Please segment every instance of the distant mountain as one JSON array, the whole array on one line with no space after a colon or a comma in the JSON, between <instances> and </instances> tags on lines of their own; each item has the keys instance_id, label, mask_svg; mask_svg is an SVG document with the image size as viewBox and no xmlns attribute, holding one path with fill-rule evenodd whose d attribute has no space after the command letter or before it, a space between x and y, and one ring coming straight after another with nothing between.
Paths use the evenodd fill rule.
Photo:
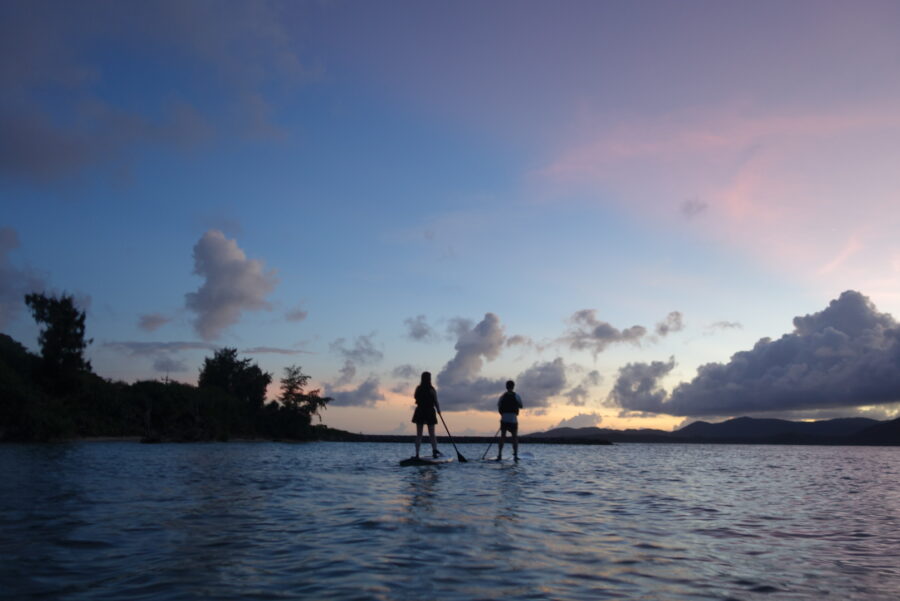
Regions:
<instances>
[{"instance_id":1,"label":"distant mountain","mask_svg":"<svg viewBox=\"0 0 900 601\"><path fill-rule=\"evenodd\" d=\"M900 419L888 423L866 418L842 418L810 422L740 417L717 423L699 421L673 432L650 429L617 430L594 427L573 428L563 427L525 435L523 439L549 439L583 441L604 439L614 442L708 442L802 444L900 444Z\"/></svg>"},{"instance_id":2,"label":"distant mountain","mask_svg":"<svg viewBox=\"0 0 900 601\"><path fill-rule=\"evenodd\" d=\"M849 438L856 444L900 444L900 418L885 422L879 422L861 431L854 434Z\"/></svg>"},{"instance_id":3,"label":"distant mountain","mask_svg":"<svg viewBox=\"0 0 900 601\"><path fill-rule=\"evenodd\" d=\"M778 437L783 438L787 435L798 435L820 437L844 437L853 435L880 423L876 420L865 418L842 418L812 422L799 422L776 419L762 419L746 417L740 417L718 423L695 422L673 433L674 436L699 439L741 439Z\"/></svg>"},{"instance_id":4,"label":"distant mountain","mask_svg":"<svg viewBox=\"0 0 900 601\"><path fill-rule=\"evenodd\" d=\"M637 429L619 430L591 427L574 428L568 427L561 427L542 432L533 433L520 437L524 439L542 439L599 440L603 439L614 442L662 442L670 439L673 433L660 430L650 429Z\"/></svg>"},{"instance_id":5,"label":"distant mountain","mask_svg":"<svg viewBox=\"0 0 900 601\"><path fill-rule=\"evenodd\" d=\"M560 427L544 432L539 432L526 435L522 438L528 437L541 438L577 438L602 437L606 430L595 427L584 427L580 428Z\"/></svg>"}]
</instances>

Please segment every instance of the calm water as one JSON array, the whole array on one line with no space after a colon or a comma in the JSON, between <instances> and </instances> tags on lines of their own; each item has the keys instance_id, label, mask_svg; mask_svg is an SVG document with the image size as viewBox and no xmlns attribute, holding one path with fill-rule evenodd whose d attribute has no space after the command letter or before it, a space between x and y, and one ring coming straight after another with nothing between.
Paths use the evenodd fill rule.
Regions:
<instances>
[{"instance_id":1,"label":"calm water","mask_svg":"<svg viewBox=\"0 0 900 601\"><path fill-rule=\"evenodd\" d=\"M47 446L0 445L0 596L4 599L388 599L392 600L547 599L898 599L900 587L900 448L650 445L599 447L530 446L534 459L518 463L470 463L400 468L395 462L410 453L409 445L320 443L308 444L247 443L167 445L126 443L83 443ZM461 445L459 450L470 460L479 458L484 447Z\"/></svg>"}]
</instances>

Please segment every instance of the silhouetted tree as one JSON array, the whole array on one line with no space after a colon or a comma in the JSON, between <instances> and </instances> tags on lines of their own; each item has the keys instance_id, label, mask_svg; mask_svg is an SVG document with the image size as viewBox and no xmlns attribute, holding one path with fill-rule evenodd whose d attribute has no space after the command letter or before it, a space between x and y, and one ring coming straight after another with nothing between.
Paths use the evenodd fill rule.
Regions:
<instances>
[{"instance_id":1,"label":"silhouetted tree","mask_svg":"<svg viewBox=\"0 0 900 601\"><path fill-rule=\"evenodd\" d=\"M257 364L251 364L251 359L238 359L236 349L227 347L215 351L214 356L205 358L200 373L198 384L199 388L217 388L233 396L237 401L242 415L236 416L239 420L235 425L241 431L253 433L257 416L264 405L266 390L272 379L271 375L261 370Z\"/></svg>"},{"instance_id":2,"label":"silhouetted tree","mask_svg":"<svg viewBox=\"0 0 900 601\"><path fill-rule=\"evenodd\" d=\"M320 388L305 393L304 389L308 383L310 376L302 373L301 366L292 365L284 369L285 374L281 381L281 394L279 399L285 407L297 410L308 417L307 424L312 415L318 416L321 422L320 411L333 399L320 396Z\"/></svg>"},{"instance_id":3,"label":"silhouetted tree","mask_svg":"<svg viewBox=\"0 0 900 601\"><path fill-rule=\"evenodd\" d=\"M25 300L36 322L43 326L38 339L41 347L42 365L45 374L57 389L64 390L75 383L79 374L91 371L91 363L84 358L84 352L91 339L85 339L85 312L77 309L72 296L49 297L41 293L32 293L25 296Z\"/></svg>"}]
</instances>

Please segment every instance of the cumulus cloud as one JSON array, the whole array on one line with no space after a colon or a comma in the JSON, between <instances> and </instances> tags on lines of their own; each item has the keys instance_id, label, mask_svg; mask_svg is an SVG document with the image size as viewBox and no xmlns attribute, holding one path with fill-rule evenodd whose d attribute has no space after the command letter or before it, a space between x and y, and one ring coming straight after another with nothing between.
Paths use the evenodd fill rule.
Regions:
<instances>
[{"instance_id":1,"label":"cumulus cloud","mask_svg":"<svg viewBox=\"0 0 900 601\"><path fill-rule=\"evenodd\" d=\"M458 319L451 321L450 330L457 334L456 354L443 368L436 378L442 410L490 409L489 397L498 396L504 389L505 380L483 378L480 374L485 360L490 361L499 356L505 341L503 328L497 315L488 312L479 323L474 325L468 320Z\"/></svg>"},{"instance_id":2,"label":"cumulus cloud","mask_svg":"<svg viewBox=\"0 0 900 601\"><path fill-rule=\"evenodd\" d=\"M576 406L584 406L589 399L590 389L601 384L603 379L598 370L593 370L588 373L578 385L563 394L569 399L568 404Z\"/></svg>"},{"instance_id":3,"label":"cumulus cloud","mask_svg":"<svg viewBox=\"0 0 900 601\"><path fill-rule=\"evenodd\" d=\"M548 407L551 398L561 393L567 385L566 368L562 358L557 358L550 362L536 363L516 377L516 390L523 398L523 404L527 398L526 408L531 409L544 408Z\"/></svg>"},{"instance_id":4,"label":"cumulus cloud","mask_svg":"<svg viewBox=\"0 0 900 601\"><path fill-rule=\"evenodd\" d=\"M356 388L345 390L332 391L330 395L334 398L330 405L336 406L372 407L379 401L384 400L384 396L380 391L380 380L375 376L370 376Z\"/></svg>"},{"instance_id":5,"label":"cumulus cloud","mask_svg":"<svg viewBox=\"0 0 900 601\"><path fill-rule=\"evenodd\" d=\"M435 338L436 334L431 326L427 322L425 315L418 315L414 317L405 319L404 324L406 327L406 336L410 339L416 341L428 341Z\"/></svg>"},{"instance_id":6,"label":"cumulus cloud","mask_svg":"<svg viewBox=\"0 0 900 601\"><path fill-rule=\"evenodd\" d=\"M253 311L271 308L265 297L274 290L277 280L273 271L265 271L262 261L248 259L235 240L226 238L219 230L210 230L204 234L194 247L194 273L206 279L198 291L186 294L186 307L197 314L193 327L204 340L216 339L225 328L238 322L243 311Z\"/></svg>"},{"instance_id":7,"label":"cumulus cloud","mask_svg":"<svg viewBox=\"0 0 900 601\"><path fill-rule=\"evenodd\" d=\"M355 363L351 359L346 359L344 364L339 371L340 376L334 383L333 385L338 387L346 385L352 382L356 375L357 371Z\"/></svg>"},{"instance_id":8,"label":"cumulus cloud","mask_svg":"<svg viewBox=\"0 0 900 601\"><path fill-rule=\"evenodd\" d=\"M856 291L846 291L820 312L797 317L793 320L794 330L776 340L765 338L758 341L752 349L735 353L728 363L712 363L701 366L694 380L678 385L669 396L658 388L658 377L646 391L630 388L631 372L620 373L623 392L612 399L624 409L687 416L712 415L740 415L749 413L815 411L846 407L889 405L900 401L900 327L890 314L879 312L868 298ZM634 364L633 370L647 369Z\"/></svg>"},{"instance_id":9,"label":"cumulus cloud","mask_svg":"<svg viewBox=\"0 0 900 601\"><path fill-rule=\"evenodd\" d=\"M554 428L559 428L566 427L573 428L594 427L599 425L602 421L602 416L595 412L590 413L581 413L569 418L561 420Z\"/></svg>"},{"instance_id":10,"label":"cumulus cloud","mask_svg":"<svg viewBox=\"0 0 900 601\"><path fill-rule=\"evenodd\" d=\"M620 331L608 323L597 319L595 310L587 309L576 312L570 319L572 327L563 339L574 350L591 350L595 356L604 351L610 344L625 343L639 344L641 340L647 333L646 327L635 325Z\"/></svg>"},{"instance_id":11,"label":"cumulus cloud","mask_svg":"<svg viewBox=\"0 0 900 601\"><path fill-rule=\"evenodd\" d=\"M24 295L33 292L39 292L44 289L44 282L36 273L28 269L18 269L12 263L9 257L11 252L20 246L19 237L14 229L3 226L0 230L0 327L7 325L19 314L24 307Z\"/></svg>"},{"instance_id":12,"label":"cumulus cloud","mask_svg":"<svg viewBox=\"0 0 900 601\"><path fill-rule=\"evenodd\" d=\"M163 315L153 313L155 314L147 314L139 316L138 327L146 331L151 332L156 330L171 321L171 318Z\"/></svg>"},{"instance_id":13,"label":"cumulus cloud","mask_svg":"<svg viewBox=\"0 0 900 601\"><path fill-rule=\"evenodd\" d=\"M332 342L330 346L332 352L334 352L355 363L365 365L379 362L383 357L383 352L377 349L373 341L375 333L356 337L351 347L347 345L347 340L343 338L339 338Z\"/></svg>"},{"instance_id":14,"label":"cumulus cloud","mask_svg":"<svg viewBox=\"0 0 900 601\"><path fill-rule=\"evenodd\" d=\"M661 405L667 395L665 390L660 387L660 380L675 367L674 357L667 362L655 361L651 363L630 363L620 369L616 382L610 394L610 399L619 406L629 411L646 412L658 412Z\"/></svg>"},{"instance_id":15,"label":"cumulus cloud","mask_svg":"<svg viewBox=\"0 0 900 601\"><path fill-rule=\"evenodd\" d=\"M683 315L677 311L672 311L667 315L666 319L656 324L655 329L656 334L663 337L669 334L683 330L684 326L683 321Z\"/></svg>"}]
</instances>

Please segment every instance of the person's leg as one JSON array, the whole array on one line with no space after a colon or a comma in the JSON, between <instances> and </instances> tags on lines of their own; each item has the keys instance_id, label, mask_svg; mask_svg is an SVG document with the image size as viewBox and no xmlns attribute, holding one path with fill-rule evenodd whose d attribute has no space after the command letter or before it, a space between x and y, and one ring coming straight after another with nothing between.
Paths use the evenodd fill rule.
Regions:
<instances>
[{"instance_id":1,"label":"person's leg","mask_svg":"<svg viewBox=\"0 0 900 601\"><path fill-rule=\"evenodd\" d=\"M504 444L506 437L506 426L501 421L501 427L500 425L501 433L500 438L498 442L498 453L497 458L498 460L502 458L502 453Z\"/></svg>"},{"instance_id":2,"label":"person's leg","mask_svg":"<svg viewBox=\"0 0 900 601\"><path fill-rule=\"evenodd\" d=\"M415 457L419 458L421 441L423 430L423 423L416 423L416 428L415 451Z\"/></svg>"},{"instance_id":3,"label":"person's leg","mask_svg":"<svg viewBox=\"0 0 900 601\"><path fill-rule=\"evenodd\" d=\"M517 424L511 427L511 433L513 450L515 459L518 459L518 447Z\"/></svg>"},{"instance_id":4,"label":"person's leg","mask_svg":"<svg viewBox=\"0 0 900 601\"><path fill-rule=\"evenodd\" d=\"M435 430L435 424L428 424L429 434L434 456L438 453Z\"/></svg>"}]
</instances>

